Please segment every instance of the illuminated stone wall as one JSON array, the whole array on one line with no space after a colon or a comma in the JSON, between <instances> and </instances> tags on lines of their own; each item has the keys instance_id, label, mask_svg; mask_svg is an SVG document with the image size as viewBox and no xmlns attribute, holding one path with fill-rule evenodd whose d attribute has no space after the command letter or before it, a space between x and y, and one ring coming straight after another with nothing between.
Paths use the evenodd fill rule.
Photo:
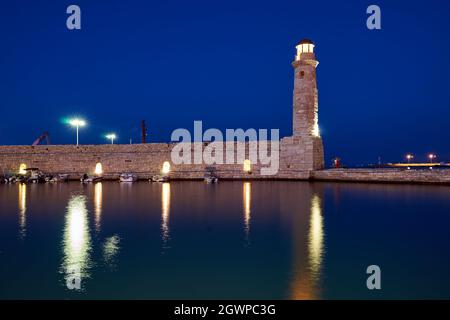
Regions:
<instances>
[{"instance_id":1,"label":"illuminated stone wall","mask_svg":"<svg viewBox=\"0 0 450 320\"><path fill-rule=\"evenodd\" d=\"M164 162L168 160L171 164L170 176L174 179L202 179L207 165L187 164L175 165L171 162L171 151L174 144L156 143L154 144L117 145L90 145L78 147L71 145L37 146L0 146L0 173L18 173L20 164L25 163L28 168L37 167L45 173L69 173L72 179L77 179L84 173L93 173L98 161L102 164L105 178L117 179L120 173L129 172L138 174L139 178L144 179L160 173ZM450 170L361 169L335 169L312 171L308 169L315 160L310 150L302 148L306 145L297 137L288 137L283 139L280 145L280 166L278 174L271 176L264 176L260 174L261 164L252 162L252 173L246 173L242 164L229 164L215 165L220 179L291 179L302 180L309 179L317 181L331 181L405 183L435 183L450 184ZM315 148L309 144L308 148Z\"/></svg>"},{"instance_id":2,"label":"illuminated stone wall","mask_svg":"<svg viewBox=\"0 0 450 320\"><path fill-rule=\"evenodd\" d=\"M149 143L151 144L113 145L84 145L80 146L68 145L34 146L0 146L0 173L17 173L21 164L24 163L29 168L35 167L46 173L52 174L57 173L69 173L74 180L85 173L93 174L97 163L102 164L104 178L116 178L122 173L128 172L135 173L142 179L147 178L160 173L164 162L168 160L171 164L170 176L175 179L201 179L204 175L206 164L173 164L171 160L171 150L175 144L159 143ZM290 141L283 140L279 146L280 158L279 172L275 175L260 175L261 164L257 162L252 162L252 172L248 173L244 171L243 163L231 164L218 164L214 165L220 178L225 179L308 179L310 175L311 157L304 155L310 151L299 149L300 143L295 144ZM249 158L248 143L245 143L246 153L246 158ZM235 158L238 147L236 142L234 149ZM195 150L192 148L192 158Z\"/></svg>"}]
</instances>

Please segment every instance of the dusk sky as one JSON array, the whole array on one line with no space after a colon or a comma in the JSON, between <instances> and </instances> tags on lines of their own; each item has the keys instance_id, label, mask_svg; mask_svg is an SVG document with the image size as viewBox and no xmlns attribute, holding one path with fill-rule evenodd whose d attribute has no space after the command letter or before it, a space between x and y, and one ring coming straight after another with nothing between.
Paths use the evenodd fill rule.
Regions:
<instances>
[{"instance_id":1,"label":"dusk sky","mask_svg":"<svg viewBox=\"0 0 450 320\"><path fill-rule=\"evenodd\" d=\"M30 145L43 131L48 131L53 144L75 143L75 130L62 123L62 119L78 115L87 120L88 126L80 132L80 144L108 143L104 136L108 132L118 133L118 143L140 142L140 120L146 119L150 142L168 142L172 131L177 128L193 129L193 120L203 120L204 128L279 128L282 137L292 135L292 106L293 70L291 66L295 53L295 45L303 38L313 39L319 65L317 71L319 94L319 122L325 149L325 162L328 166L332 156L340 156L345 164L376 163L380 155L383 162L401 161L406 152L415 153L417 161L426 161L427 152L436 152L439 161L450 162L450 93L449 86L450 64L450 2L442 0L424 1L216 1L165 1L109 0L3 1L1 5L0 104L1 112L0 145ZM66 28L66 7L71 4L80 5L82 14L82 29L71 31ZM381 7L381 30L367 30L366 25L366 7L375 3Z\"/></svg>"}]
</instances>

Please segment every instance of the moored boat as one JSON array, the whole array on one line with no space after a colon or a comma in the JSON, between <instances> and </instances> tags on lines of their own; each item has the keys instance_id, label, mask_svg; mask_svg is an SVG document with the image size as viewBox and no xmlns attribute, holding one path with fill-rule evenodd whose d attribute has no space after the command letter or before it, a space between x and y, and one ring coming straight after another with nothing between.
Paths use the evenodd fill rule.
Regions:
<instances>
[{"instance_id":1,"label":"moored boat","mask_svg":"<svg viewBox=\"0 0 450 320\"><path fill-rule=\"evenodd\" d=\"M85 174L81 177L80 181L83 183L92 183L102 181L102 177L100 176L91 176L87 174Z\"/></svg>"},{"instance_id":2,"label":"moored boat","mask_svg":"<svg viewBox=\"0 0 450 320\"><path fill-rule=\"evenodd\" d=\"M25 178L26 176L26 181L30 183L36 183L45 182L45 177L43 173L37 168L29 168L25 169L26 173Z\"/></svg>"},{"instance_id":3,"label":"moored boat","mask_svg":"<svg viewBox=\"0 0 450 320\"><path fill-rule=\"evenodd\" d=\"M169 177L165 175L155 175L149 180L152 182L165 182L169 181Z\"/></svg>"},{"instance_id":4,"label":"moored boat","mask_svg":"<svg viewBox=\"0 0 450 320\"><path fill-rule=\"evenodd\" d=\"M44 181L53 183L58 182L64 182L68 181L69 175L67 174L57 174L55 175L46 176Z\"/></svg>"},{"instance_id":5,"label":"moored boat","mask_svg":"<svg viewBox=\"0 0 450 320\"><path fill-rule=\"evenodd\" d=\"M133 182L137 181L137 175L129 173L122 173L119 178L119 181L122 182Z\"/></svg>"},{"instance_id":6,"label":"moored boat","mask_svg":"<svg viewBox=\"0 0 450 320\"><path fill-rule=\"evenodd\" d=\"M209 184L210 183L217 183L218 181L218 176L217 176L215 167L207 167L205 168L204 181Z\"/></svg>"}]
</instances>

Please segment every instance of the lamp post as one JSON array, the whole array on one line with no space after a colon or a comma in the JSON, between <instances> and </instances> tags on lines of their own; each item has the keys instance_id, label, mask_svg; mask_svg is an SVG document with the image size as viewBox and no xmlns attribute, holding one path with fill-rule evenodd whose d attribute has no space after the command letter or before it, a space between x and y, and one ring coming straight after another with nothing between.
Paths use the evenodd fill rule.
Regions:
<instances>
[{"instance_id":1,"label":"lamp post","mask_svg":"<svg viewBox=\"0 0 450 320\"><path fill-rule=\"evenodd\" d=\"M113 133L106 135L106 138L111 140L111 144L114 144L114 139L116 139L116 135Z\"/></svg>"},{"instance_id":2,"label":"lamp post","mask_svg":"<svg viewBox=\"0 0 450 320\"><path fill-rule=\"evenodd\" d=\"M82 127L86 125L86 122L84 120L76 118L77 119L73 119L69 121L70 125L76 127L76 144L78 147L79 143L79 127Z\"/></svg>"},{"instance_id":3,"label":"lamp post","mask_svg":"<svg viewBox=\"0 0 450 320\"><path fill-rule=\"evenodd\" d=\"M436 157L436 155L431 153L428 155L430 161L430 165Z\"/></svg>"},{"instance_id":4,"label":"lamp post","mask_svg":"<svg viewBox=\"0 0 450 320\"><path fill-rule=\"evenodd\" d=\"M410 163L411 159L412 159L415 157L411 154L407 154L406 157L408 164Z\"/></svg>"}]
</instances>

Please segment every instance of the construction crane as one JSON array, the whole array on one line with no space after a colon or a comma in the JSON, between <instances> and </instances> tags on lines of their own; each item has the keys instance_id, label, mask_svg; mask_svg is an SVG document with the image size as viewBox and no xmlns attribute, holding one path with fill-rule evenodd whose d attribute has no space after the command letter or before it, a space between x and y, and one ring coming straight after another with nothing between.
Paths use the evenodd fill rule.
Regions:
<instances>
[{"instance_id":1,"label":"construction crane","mask_svg":"<svg viewBox=\"0 0 450 320\"><path fill-rule=\"evenodd\" d=\"M36 146L40 144L45 138L47 145L51 144L50 143L49 133L47 132L45 132L39 136L33 143L32 146Z\"/></svg>"},{"instance_id":2,"label":"construction crane","mask_svg":"<svg viewBox=\"0 0 450 320\"><path fill-rule=\"evenodd\" d=\"M141 127L142 143L146 143L146 139L147 133L146 127L145 120L142 120L141 123Z\"/></svg>"}]
</instances>

